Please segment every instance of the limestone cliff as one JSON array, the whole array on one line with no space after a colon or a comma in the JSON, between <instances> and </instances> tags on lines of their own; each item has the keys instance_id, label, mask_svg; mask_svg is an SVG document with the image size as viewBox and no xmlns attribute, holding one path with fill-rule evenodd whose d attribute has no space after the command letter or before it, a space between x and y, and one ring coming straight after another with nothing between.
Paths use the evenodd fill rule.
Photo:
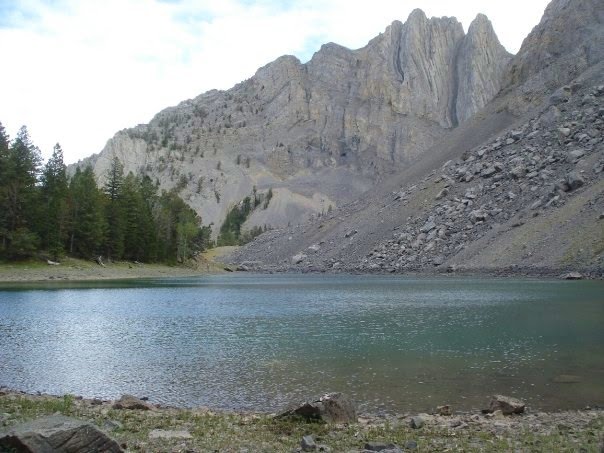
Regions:
<instances>
[{"instance_id":1,"label":"limestone cliff","mask_svg":"<svg viewBox=\"0 0 604 453\"><path fill-rule=\"evenodd\" d=\"M498 94L472 117L467 116L500 87L491 83L489 73L499 74L498 70L489 64L497 54L499 63L508 58L496 43L486 17L479 16L461 42L456 61L458 87L455 111L462 122L441 141L394 175L378 184L362 197L324 216L301 225L265 233L232 255L231 261L255 269L271 270L372 272L451 271L461 270L558 275L569 270L577 270L599 278L604 276L604 4L601 0L554 0L548 7L541 21L525 40L518 55L504 65L504 78ZM440 119L446 122L452 118L445 115Z\"/></svg>"},{"instance_id":2,"label":"limestone cliff","mask_svg":"<svg viewBox=\"0 0 604 453\"><path fill-rule=\"evenodd\" d=\"M473 115L497 94L509 56L499 43L487 18L479 16L465 35L461 24L454 18L429 18L420 10L414 10L405 24L397 21L361 49L351 50L332 43L324 45L305 65L293 56L284 56L259 69L254 76L227 91L211 91L160 112L148 124L118 132L107 144L103 152L79 164L92 164L97 175L102 178L113 155L120 157L127 171L148 174L159 181L162 188L178 187L183 197L201 216L205 224L214 223L217 231L229 208L257 188L259 192L273 190L274 198L264 212L253 215L247 226L258 224L276 226L304 221L309 215L323 212L354 199L384 177L404 167Z\"/></svg>"}]
</instances>

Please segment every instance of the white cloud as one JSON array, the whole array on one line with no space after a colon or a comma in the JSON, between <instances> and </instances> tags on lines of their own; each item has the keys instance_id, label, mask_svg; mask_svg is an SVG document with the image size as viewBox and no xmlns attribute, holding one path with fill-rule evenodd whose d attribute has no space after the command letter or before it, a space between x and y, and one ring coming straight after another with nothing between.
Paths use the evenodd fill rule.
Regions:
<instances>
[{"instance_id":1,"label":"white cloud","mask_svg":"<svg viewBox=\"0 0 604 453\"><path fill-rule=\"evenodd\" d=\"M13 135L21 124L27 124L34 141L47 157L56 141L62 144L68 162L72 162L102 149L106 141L118 130L148 121L159 110L213 88L226 89L252 75L256 69L283 54L293 54L304 60L308 59L321 43L331 41L353 48L360 48L395 19L404 21L412 9L420 6L430 16L456 16L466 27L479 11L489 16L503 44L511 51L517 51L523 38L538 21L548 1L544 0L519 1L477 0L454 2L447 0L374 0L370 3L345 0L307 0L280 2L273 0L170 1L146 0L62 0L58 1L24 0L16 5L0 1L0 46L3 62L0 87L0 120Z\"/></svg>"}]
</instances>

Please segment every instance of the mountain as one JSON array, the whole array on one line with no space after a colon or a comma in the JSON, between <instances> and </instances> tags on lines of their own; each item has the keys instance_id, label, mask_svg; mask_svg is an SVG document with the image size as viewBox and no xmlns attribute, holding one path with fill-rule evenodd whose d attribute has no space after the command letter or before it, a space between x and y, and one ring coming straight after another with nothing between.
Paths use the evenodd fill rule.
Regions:
<instances>
[{"instance_id":1,"label":"mountain","mask_svg":"<svg viewBox=\"0 0 604 453\"><path fill-rule=\"evenodd\" d=\"M329 213L302 224L265 233L229 258L243 269L366 272L455 271L461 269L495 272L556 273L563 269L576 269L601 278L604 273L604 3L600 0L554 0L548 6L542 19L525 40L518 54L498 69L461 71L456 78L460 87L468 85L465 75L486 93L491 71L501 75L499 93L489 100L458 88L455 106L460 125L443 135L408 164L358 198ZM456 67L472 67L458 55ZM464 55L463 46L475 46L466 36L459 50ZM451 111L440 120L453 125ZM459 114L475 104L468 118ZM488 57L485 53L478 52L475 62ZM472 26L478 28L484 20L479 17Z\"/></svg>"},{"instance_id":2,"label":"mountain","mask_svg":"<svg viewBox=\"0 0 604 453\"><path fill-rule=\"evenodd\" d=\"M429 18L420 10L414 10L405 23L396 21L361 49L351 50L333 43L323 45L305 65L293 56L284 56L259 69L254 76L226 91L211 91L160 112L147 124L118 132L100 153L76 164L81 166L92 165L98 178L102 180L114 155L121 160L126 170L149 175L165 189L177 188L183 197L202 217L204 224L214 224L215 235L231 207L256 190L261 194L273 193L270 203L254 210L244 228L267 225L281 227L306 221L311 215L324 213L356 199L389 176L405 168L478 112L500 91L511 57L500 44L488 19L480 14L465 33L461 24L454 18Z\"/></svg>"}]
</instances>

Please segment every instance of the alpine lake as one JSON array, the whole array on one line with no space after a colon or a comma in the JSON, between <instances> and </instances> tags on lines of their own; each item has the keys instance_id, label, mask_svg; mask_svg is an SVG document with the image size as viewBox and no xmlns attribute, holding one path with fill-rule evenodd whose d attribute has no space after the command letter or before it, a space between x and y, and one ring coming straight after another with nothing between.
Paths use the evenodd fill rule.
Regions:
<instances>
[{"instance_id":1,"label":"alpine lake","mask_svg":"<svg viewBox=\"0 0 604 453\"><path fill-rule=\"evenodd\" d=\"M163 405L274 412L290 403L314 397L330 391L341 391L357 401L362 411L386 413L433 409L436 405L449 404L463 411L483 408L493 393L523 398L531 408L542 410L571 409L604 404L604 281L572 281L457 277L425 278L387 276L230 274L205 277L60 283L0 284L0 386L27 391L114 399L125 393L146 397Z\"/></svg>"}]
</instances>

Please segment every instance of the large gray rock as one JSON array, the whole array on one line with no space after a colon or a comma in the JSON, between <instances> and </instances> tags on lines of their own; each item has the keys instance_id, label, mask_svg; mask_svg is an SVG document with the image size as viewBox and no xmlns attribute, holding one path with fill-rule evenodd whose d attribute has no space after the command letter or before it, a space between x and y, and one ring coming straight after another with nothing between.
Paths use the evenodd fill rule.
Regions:
<instances>
[{"instance_id":1,"label":"large gray rock","mask_svg":"<svg viewBox=\"0 0 604 453\"><path fill-rule=\"evenodd\" d=\"M112 407L115 409L142 410L151 410L155 408L152 405L140 399L128 394L123 394L121 398L114 403Z\"/></svg>"},{"instance_id":2,"label":"large gray rock","mask_svg":"<svg viewBox=\"0 0 604 453\"><path fill-rule=\"evenodd\" d=\"M491 399L488 411L492 413L499 410L505 415L518 414L523 413L525 409L525 403L518 399L502 395L494 395Z\"/></svg>"},{"instance_id":3,"label":"large gray rock","mask_svg":"<svg viewBox=\"0 0 604 453\"><path fill-rule=\"evenodd\" d=\"M330 393L324 395L318 399L310 402L305 402L292 408L288 409L276 416L279 418L294 418L298 417L308 420L316 420L331 423L357 423L357 411L354 403L341 393Z\"/></svg>"},{"instance_id":4,"label":"large gray rock","mask_svg":"<svg viewBox=\"0 0 604 453\"><path fill-rule=\"evenodd\" d=\"M0 451L11 451L29 453L81 453L98 452L117 453L123 451L117 443L95 427L86 422L63 416L49 416L15 426L4 432L0 432Z\"/></svg>"}]
</instances>

